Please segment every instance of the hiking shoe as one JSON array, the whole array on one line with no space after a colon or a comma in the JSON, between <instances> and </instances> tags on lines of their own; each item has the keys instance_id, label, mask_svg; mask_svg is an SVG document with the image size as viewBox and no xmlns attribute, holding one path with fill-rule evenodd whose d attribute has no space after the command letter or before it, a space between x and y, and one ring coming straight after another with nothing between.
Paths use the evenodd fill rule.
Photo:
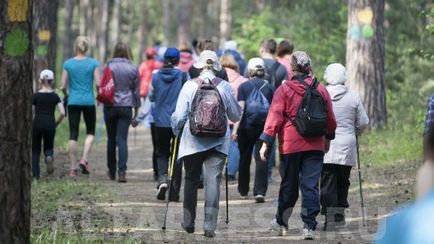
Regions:
<instances>
[{"instance_id":1,"label":"hiking shoe","mask_svg":"<svg viewBox=\"0 0 434 244\"><path fill-rule=\"evenodd\" d=\"M182 224L181 226L187 233L191 234L195 232L195 230L194 226L192 226L184 227Z\"/></svg>"},{"instance_id":2,"label":"hiking shoe","mask_svg":"<svg viewBox=\"0 0 434 244\"><path fill-rule=\"evenodd\" d=\"M79 166L83 174L89 174L90 172L88 162L86 160L82 159L81 161L80 159Z\"/></svg>"},{"instance_id":3,"label":"hiking shoe","mask_svg":"<svg viewBox=\"0 0 434 244\"><path fill-rule=\"evenodd\" d=\"M304 228L303 231L303 239L306 240L314 240L314 231L308 228Z\"/></svg>"},{"instance_id":4,"label":"hiking shoe","mask_svg":"<svg viewBox=\"0 0 434 244\"><path fill-rule=\"evenodd\" d=\"M248 199L248 195L240 195L240 199L243 200L247 200Z\"/></svg>"},{"instance_id":5,"label":"hiking shoe","mask_svg":"<svg viewBox=\"0 0 434 244\"><path fill-rule=\"evenodd\" d=\"M255 202L258 203L263 203L265 200L264 196L259 194L255 196Z\"/></svg>"},{"instance_id":6,"label":"hiking shoe","mask_svg":"<svg viewBox=\"0 0 434 244\"><path fill-rule=\"evenodd\" d=\"M54 171L54 165L53 167L54 160L52 156L46 156L45 159L47 174L52 174Z\"/></svg>"},{"instance_id":7,"label":"hiking shoe","mask_svg":"<svg viewBox=\"0 0 434 244\"><path fill-rule=\"evenodd\" d=\"M215 232L213 231L209 231L205 230L204 232L204 236L208 238L214 238L215 236Z\"/></svg>"},{"instance_id":8,"label":"hiking shoe","mask_svg":"<svg viewBox=\"0 0 434 244\"><path fill-rule=\"evenodd\" d=\"M166 196L166 192L168 187L167 183L161 183L158 187L157 195L157 199L160 200L165 200Z\"/></svg>"},{"instance_id":9,"label":"hiking shoe","mask_svg":"<svg viewBox=\"0 0 434 244\"><path fill-rule=\"evenodd\" d=\"M72 177L76 177L77 175L77 170L75 169L70 169L69 174L68 172L68 176Z\"/></svg>"},{"instance_id":10,"label":"hiking shoe","mask_svg":"<svg viewBox=\"0 0 434 244\"><path fill-rule=\"evenodd\" d=\"M124 173L119 173L118 176L118 182L121 183L126 183L127 182L126 178L126 174Z\"/></svg>"},{"instance_id":11,"label":"hiking shoe","mask_svg":"<svg viewBox=\"0 0 434 244\"><path fill-rule=\"evenodd\" d=\"M279 224L275 218L271 221L271 222L269 231L274 234L279 236L283 236L286 235L287 231L287 228L284 226Z\"/></svg>"},{"instance_id":12,"label":"hiking shoe","mask_svg":"<svg viewBox=\"0 0 434 244\"><path fill-rule=\"evenodd\" d=\"M236 179L237 178L233 175L228 175L227 177L228 181L235 181Z\"/></svg>"},{"instance_id":13,"label":"hiking shoe","mask_svg":"<svg viewBox=\"0 0 434 244\"><path fill-rule=\"evenodd\" d=\"M115 173L114 172L109 171L107 172L107 176L108 176L110 180L115 181L116 179Z\"/></svg>"}]
</instances>

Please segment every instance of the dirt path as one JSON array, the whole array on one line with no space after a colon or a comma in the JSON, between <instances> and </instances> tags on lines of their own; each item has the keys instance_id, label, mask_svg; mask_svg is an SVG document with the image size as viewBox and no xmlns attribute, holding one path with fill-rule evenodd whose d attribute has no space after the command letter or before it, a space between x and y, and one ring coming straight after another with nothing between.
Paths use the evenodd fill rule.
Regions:
<instances>
[{"instance_id":1,"label":"dirt path","mask_svg":"<svg viewBox=\"0 0 434 244\"><path fill-rule=\"evenodd\" d=\"M247 200L240 200L237 190L236 182L230 182L229 187L229 225L225 224L226 215L225 206L225 187L223 179L221 186L220 207L219 220L215 238L211 240L203 238L202 234L204 190L199 190L198 195L199 199L196 224L196 234L187 234L181 229L183 188L181 191L181 203L170 203L166 233L161 232L165 208L165 202L156 200L156 184L153 180L151 157L152 147L149 130L141 127L135 131L131 129L129 139L129 156L127 177L128 183L122 184L108 180L106 173L106 151L104 142L97 145L91 155L90 162L93 168L90 181L97 183L105 192L110 194L107 201L89 203L75 199L64 203L65 208L90 214L87 220L87 228L81 228L88 238L103 238L109 241L114 241L126 238L145 243L159 243L163 242L178 243L200 243L204 242L243 243L263 243L271 241L275 243L285 242L298 243L301 239L302 223L299 215L300 211L300 198L290 220L290 227L288 235L283 237L272 236L267 231L277 207L277 198L280 178L276 169L274 169L274 182L270 184L265 203L261 204L255 204L252 196ZM378 223L394 208L399 204L412 199L412 179L415 169L411 165L404 169L397 166L390 169L372 169L368 168L364 170L365 183L364 183L367 226L362 225L359 194L356 170L353 170L349 199L351 207L347 211L347 227L337 232L322 232L323 215L317 218L319 223L315 241L310 243L370 243L375 235ZM397 173L398 169L406 174Z\"/></svg>"}]
</instances>

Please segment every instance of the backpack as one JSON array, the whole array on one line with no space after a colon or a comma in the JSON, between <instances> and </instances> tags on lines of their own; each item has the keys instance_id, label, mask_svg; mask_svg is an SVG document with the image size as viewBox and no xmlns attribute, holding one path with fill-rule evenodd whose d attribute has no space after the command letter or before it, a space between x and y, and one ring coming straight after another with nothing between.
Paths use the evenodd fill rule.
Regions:
<instances>
[{"instance_id":1,"label":"backpack","mask_svg":"<svg viewBox=\"0 0 434 244\"><path fill-rule=\"evenodd\" d=\"M224 104L220 94L216 87L222 80L216 76L212 81L206 82L198 78L194 79L194 80L199 86L192 101L191 108L189 115L189 123L191 134L198 137L221 137L225 136L227 128L227 119Z\"/></svg>"},{"instance_id":2,"label":"backpack","mask_svg":"<svg viewBox=\"0 0 434 244\"><path fill-rule=\"evenodd\" d=\"M250 80L249 82L254 88L246 100L246 104L245 117L247 124L255 127L264 126L268 113L270 105L269 101L267 99L261 90L268 84L265 80L264 84L258 89Z\"/></svg>"},{"instance_id":3,"label":"backpack","mask_svg":"<svg viewBox=\"0 0 434 244\"><path fill-rule=\"evenodd\" d=\"M98 89L97 100L102 103L108 105L110 105L114 103L115 85L113 74L111 70L108 65L104 68L104 69L102 78L101 83Z\"/></svg>"},{"instance_id":4,"label":"backpack","mask_svg":"<svg viewBox=\"0 0 434 244\"><path fill-rule=\"evenodd\" d=\"M278 88L276 86L277 83L276 76L277 69L279 68L280 64L279 62L275 60L275 62L270 68L266 67L265 72L265 78L274 88L274 89Z\"/></svg>"},{"instance_id":5,"label":"backpack","mask_svg":"<svg viewBox=\"0 0 434 244\"><path fill-rule=\"evenodd\" d=\"M323 136L326 134L327 120L328 114L326 104L323 98L317 89L319 83L315 78L311 85L309 85L304 81L304 77L300 76L295 77L298 81L306 87L306 91L302 99L295 119L292 119L289 115L288 117L291 122L296 128L299 134L305 137L314 137Z\"/></svg>"}]
</instances>

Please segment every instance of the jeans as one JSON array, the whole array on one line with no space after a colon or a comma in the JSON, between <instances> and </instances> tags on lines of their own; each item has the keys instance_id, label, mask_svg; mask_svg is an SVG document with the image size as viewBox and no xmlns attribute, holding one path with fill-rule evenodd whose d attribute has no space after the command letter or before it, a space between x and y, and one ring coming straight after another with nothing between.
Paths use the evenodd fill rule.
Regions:
<instances>
[{"instance_id":1,"label":"jeans","mask_svg":"<svg viewBox=\"0 0 434 244\"><path fill-rule=\"evenodd\" d=\"M182 226L185 228L194 228L196 216L197 198L198 185L200 180L200 175L203 167L205 195L205 203L204 210L205 214L203 228L206 231L213 231L216 229L219 209L220 189L220 185L224 163L225 155L214 150L203 152L201 152L184 157L185 179L184 196L183 209L184 207Z\"/></svg>"},{"instance_id":2,"label":"jeans","mask_svg":"<svg viewBox=\"0 0 434 244\"><path fill-rule=\"evenodd\" d=\"M347 199L350 183L349 178L352 167L351 166L332 164L324 164L321 175L321 198L322 214L327 215L327 221L338 222L342 221L344 217L344 210L350 206Z\"/></svg>"},{"instance_id":3,"label":"jeans","mask_svg":"<svg viewBox=\"0 0 434 244\"><path fill-rule=\"evenodd\" d=\"M254 196L259 195L265 196L267 191L268 185L268 166L267 162L260 159L259 152L263 141L258 140L263 130L262 128L251 128L247 129L238 129L238 142L240 153L239 173L238 182L238 190L241 196L247 196L249 191L250 175L250 166L252 159L252 154L254 146L256 145L254 154L256 166L253 192Z\"/></svg>"},{"instance_id":4,"label":"jeans","mask_svg":"<svg viewBox=\"0 0 434 244\"><path fill-rule=\"evenodd\" d=\"M238 146L238 142L231 139L230 142L228 157L227 165L228 169L228 176L233 176L235 177L238 171L239 167L240 154ZM232 129L231 132L232 134Z\"/></svg>"},{"instance_id":5,"label":"jeans","mask_svg":"<svg viewBox=\"0 0 434 244\"><path fill-rule=\"evenodd\" d=\"M53 157L53 149L55 134L55 125L50 126L44 125L46 126L41 126L33 125L32 136L32 172L34 178L40 178L40 156L41 152L42 142L43 140L44 153L45 157L49 156Z\"/></svg>"},{"instance_id":6,"label":"jeans","mask_svg":"<svg viewBox=\"0 0 434 244\"><path fill-rule=\"evenodd\" d=\"M301 217L305 227L315 231L317 224L316 217L320 211L320 204L318 184L323 164L324 154L322 151L306 151L282 155L281 156L280 174L282 179L279 191L278 206L276 217L277 223L286 227L288 227L288 220L292 213L294 207L299 195L299 187L302 194Z\"/></svg>"},{"instance_id":7,"label":"jeans","mask_svg":"<svg viewBox=\"0 0 434 244\"><path fill-rule=\"evenodd\" d=\"M104 119L106 124L107 138L107 166L110 173L114 175L116 172L116 165L118 168L118 174L120 175L125 174L127 169L128 151L127 138L132 116L132 107L104 107ZM116 158L116 147L118 150L118 161Z\"/></svg>"}]
</instances>

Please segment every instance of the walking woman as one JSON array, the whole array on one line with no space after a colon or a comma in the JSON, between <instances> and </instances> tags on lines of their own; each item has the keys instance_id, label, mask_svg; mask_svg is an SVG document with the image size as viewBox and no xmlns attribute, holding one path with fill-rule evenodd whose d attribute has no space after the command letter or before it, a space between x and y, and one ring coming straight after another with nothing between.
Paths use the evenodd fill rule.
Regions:
<instances>
[{"instance_id":1,"label":"walking woman","mask_svg":"<svg viewBox=\"0 0 434 244\"><path fill-rule=\"evenodd\" d=\"M333 107L337 123L337 128L335 134L335 139L331 141L329 151L324 158L324 163L321 175L321 213L326 216L324 226L324 230L333 230L336 226L341 226L345 224L345 208L350 207L347 199L350 183L349 179L351 170L357 161L357 149L356 136L360 134L369 122L368 118L359 95L355 92L350 90L345 86L346 78L346 70L344 66L337 63L329 65L325 70L324 79L328 84L327 89L332 99Z\"/></svg>"},{"instance_id":2,"label":"walking woman","mask_svg":"<svg viewBox=\"0 0 434 244\"><path fill-rule=\"evenodd\" d=\"M126 175L128 155L128 147L127 142L129 127L133 117L137 115L137 112L140 105L140 98L139 73L137 68L131 62L131 52L129 46L123 43L117 43L114 50L113 57L106 65L104 74L102 80L113 78L115 86L114 95L114 100L113 104L104 104L104 119L106 124L107 136L107 159L108 175L111 180L115 180L117 170L119 182L126 182ZM116 151L118 151L118 160L116 157Z\"/></svg>"},{"instance_id":3,"label":"walking woman","mask_svg":"<svg viewBox=\"0 0 434 244\"><path fill-rule=\"evenodd\" d=\"M68 100L68 115L70 136L69 137L69 153L70 167L69 176L73 177L77 175L77 141L79 134L80 119L82 114L85 122L87 135L84 144L84 149L81 157L78 163L83 174L89 174L90 170L88 161L88 157L94 140L96 119L96 114L94 88L94 81L98 86L100 80L98 67L100 63L91 57L86 56L89 49L89 38L82 36L78 36L75 41L75 52L76 56L65 61L63 65L62 82L62 90L65 96Z\"/></svg>"}]
</instances>

